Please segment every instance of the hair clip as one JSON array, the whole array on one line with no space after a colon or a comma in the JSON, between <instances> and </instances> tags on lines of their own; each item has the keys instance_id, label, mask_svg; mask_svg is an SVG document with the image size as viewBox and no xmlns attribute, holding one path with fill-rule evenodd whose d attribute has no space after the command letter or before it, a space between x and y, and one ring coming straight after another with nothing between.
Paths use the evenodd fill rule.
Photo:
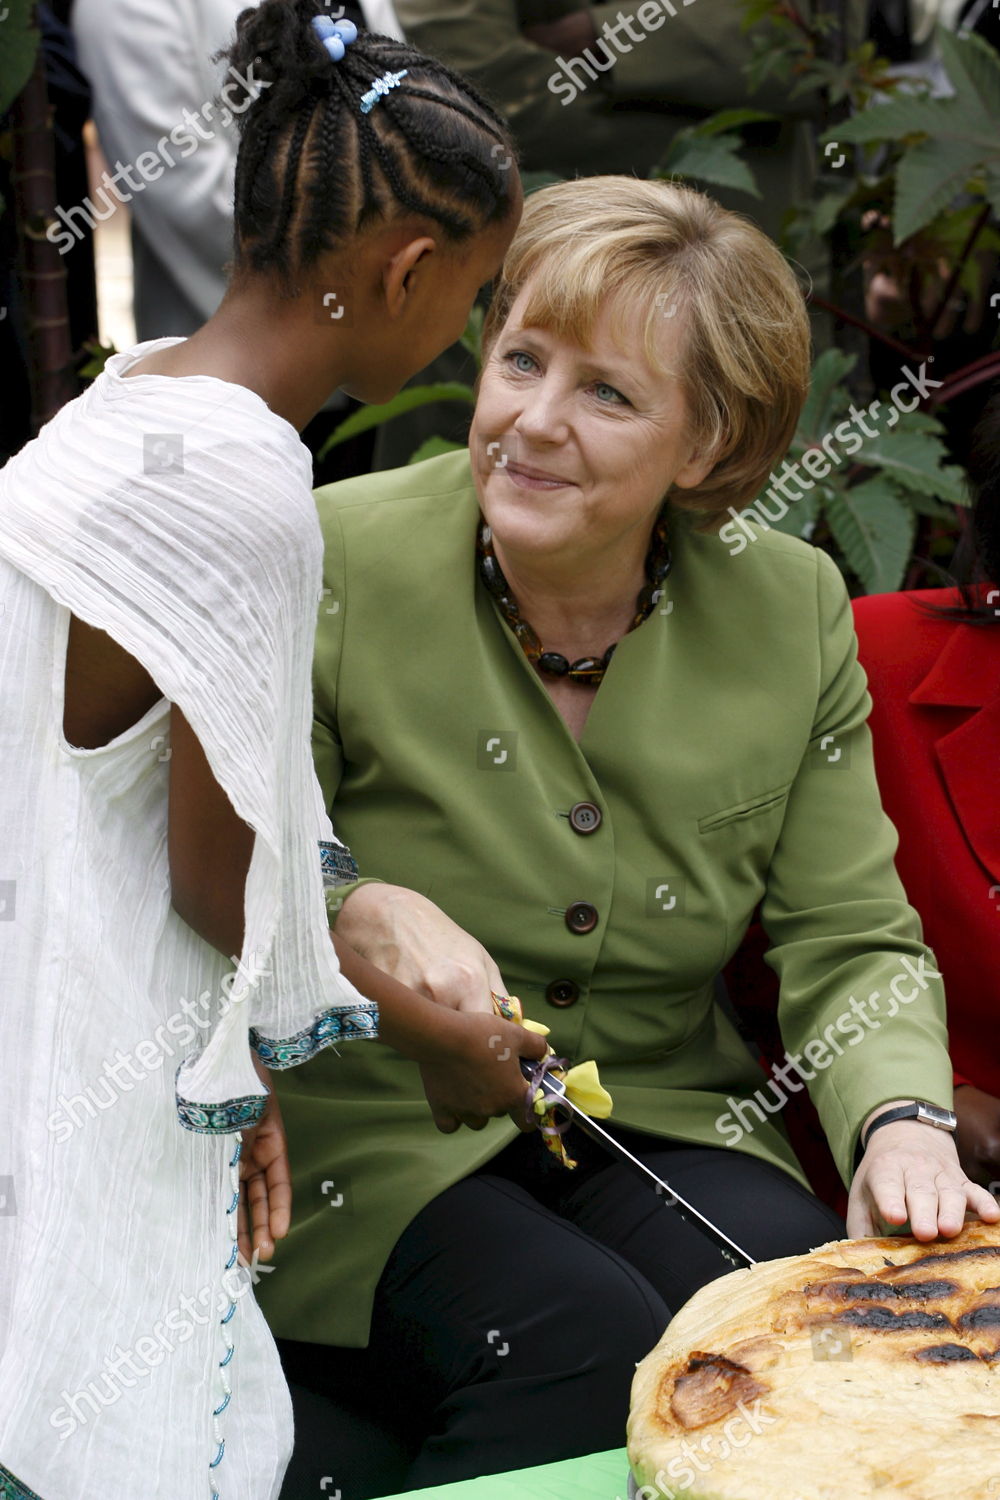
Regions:
<instances>
[{"instance_id":1,"label":"hair clip","mask_svg":"<svg viewBox=\"0 0 1000 1500\"><path fill-rule=\"evenodd\" d=\"M380 98L399 85L401 79L408 75L408 69L397 73L388 72L381 77L374 80L372 88L362 95L360 107L362 113L369 113Z\"/></svg>"},{"instance_id":2,"label":"hair clip","mask_svg":"<svg viewBox=\"0 0 1000 1500\"><path fill-rule=\"evenodd\" d=\"M358 30L355 24L347 18L334 22L331 18L317 15L311 18L311 25L333 62L339 62L345 55L346 46L356 41L358 36Z\"/></svg>"}]
</instances>

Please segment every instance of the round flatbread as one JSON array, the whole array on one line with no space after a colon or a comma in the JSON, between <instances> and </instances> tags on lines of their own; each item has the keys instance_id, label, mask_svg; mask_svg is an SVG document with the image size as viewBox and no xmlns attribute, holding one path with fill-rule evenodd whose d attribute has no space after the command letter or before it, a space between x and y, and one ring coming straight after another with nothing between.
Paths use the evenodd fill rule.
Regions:
<instances>
[{"instance_id":1,"label":"round flatbread","mask_svg":"<svg viewBox=\"0 0 1000 1500\"><path fill-rule=\"evenodd\" d=\"M671 1321L659 1344L636 1368L628 1430L628 1454L641 1500L856 1500L870 1496L878 1500L1000 1500L1000 1229L977 1222L967 1224L958 1237L926 1244L907 1237L833 1241L805 1255L770 1261L723 1276L700 1290Z\"/></svg>"}]
</instances>

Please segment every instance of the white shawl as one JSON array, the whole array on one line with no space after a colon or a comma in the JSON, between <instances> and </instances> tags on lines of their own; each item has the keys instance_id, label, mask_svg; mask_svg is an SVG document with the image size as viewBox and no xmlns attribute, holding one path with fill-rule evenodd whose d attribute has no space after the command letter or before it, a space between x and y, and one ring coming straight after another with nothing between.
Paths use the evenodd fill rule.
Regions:
<instances>
[{"instance_id":1,"label":"white shawl","mask_svg":"<svg viewBox=\"0 0 1000 1500\"><path fill-rule=\"evenodd\" d=\"M183 1062L175 1085L182 1124L209 1133L238 1130L258 1118L266 1093L251 1063L250 1042L270 1067L289 1067L342 1038L374 1036L378 1010L343 977L328 933L318 843L333 839L311 760L311 668L316 612L321 593L322 539L311 491L310 459L293 428L248 389L211 377L123 376L131 362L179 341L164 338L110 358L104 373L0 473L0 554L82 620L108 633L145 667L169 701L178 705L197 736L219 784L256 835L245 891L245 938L230 997L206 1045Z\"/></svg>"}]
</instances>

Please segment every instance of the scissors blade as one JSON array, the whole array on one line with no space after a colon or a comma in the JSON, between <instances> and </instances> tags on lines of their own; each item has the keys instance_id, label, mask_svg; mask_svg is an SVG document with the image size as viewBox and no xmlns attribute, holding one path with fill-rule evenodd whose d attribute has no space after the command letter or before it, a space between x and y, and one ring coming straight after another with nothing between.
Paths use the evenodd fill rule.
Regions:
<instances>
[{"instance_id":1,"label":"scissors blade","mask_svg":"<svg viewBox=\"0 0 1000 1500\"><path fill-rule=\"evenodd\" d=\"M597 1122L572 1102L567 1096L564 1082L549 1075L543 1075L539 1085L544 1094L566 1111L579 1128L640 1174L653 1185L667 1206L672 1208L687 1222L710 1238L722 1256L738 1270L756 1265L756 1260L628 1150ZM525 1076L530 1079L533 1069L531 1064L523 1059L520 1065Z\"/></svg>"}]
</instances>

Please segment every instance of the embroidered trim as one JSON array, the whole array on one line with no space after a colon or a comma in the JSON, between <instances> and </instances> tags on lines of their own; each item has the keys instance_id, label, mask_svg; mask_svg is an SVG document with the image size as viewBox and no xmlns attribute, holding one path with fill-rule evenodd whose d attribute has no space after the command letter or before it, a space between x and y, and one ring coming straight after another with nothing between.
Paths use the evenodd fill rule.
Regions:
<instances>
[{"instance_id":1,"label":"embroidered trim","mask_svg":"<svg viewBox=\"0 0 1000 1500\"><path fill-rule=\"evenodd\" d=\"M236 1302L225 1284L226 1275L231 1271L238 1258L237 1212L240 1199L240 1178L238 1165L242 1152L242 1139L236 1142L235 1152L229 1163L230 1181L232 1196L226 1211L231 1242L231 1251L222 1279L223 1287L229 1299L229 1307L219 1320L226 1352L218 1364L220 1385L223 1393L223 1399L212 1411L213 1428L216 1445L216 1451L208 1466L210 1471L215 1470L221 1462L225 1452L225 1439L222 1433L219 1417L228 1407L232 1394L232 1390L227 1371L235 1351L235 1346L227 1327L236 1311ZM210 1482L212 1500L221 1500L212 1474Z\"/></svg>"},{"instance_id":2,"label":"embroidered trim","mask_svg":"<svg viewBox=\"0 0 1000 1500\"><path fill-rule=\"evenodd\" d=\"M4 1465L0 1463L0 1500L41 1500L37 1493L21 1483Z\"/></svg>"},{"instance_id":3,"label":"embroidered trim","mask_svg":"<svg viewBox=\"0 0 1000 1500\"><path fill-rule=\"evenodd\" d=\"M263 1037L255 1027L250 1029L250 1043L264 1064L271 1069L289 1068L310 1059L325 1047L343 1041L362 1039L373 1040L378 1038L378 1006L371 1001L355 1007L332 1007L316 1018L313 1024L290 1038L272 1039Z\"/></svg>"},{"instance_id":4,"label":"embroidered trim","mask_svg":"<svg viewBox=\"0 0 1000 1500\"><path fill-rule=\"evenodd\" d=\"M349 850L344 846L326 841L318 841L324 890L353 882L359 878L358 867Z\"/></svg>"},{"instance_id":5,"label":"embroidered trim","mask_svg":"<svg viewBox=\"0 0 1000 1500\"><path fill-rule=\"evenodd\" d=\"M175 1092L176 1104L180 1124L186 1129L202 1134L228 1134L252 1127L261 1119L268 1096L246 1096L216 1104L199 1104L182 1100Z\"/></svg>"}]
</instances>

